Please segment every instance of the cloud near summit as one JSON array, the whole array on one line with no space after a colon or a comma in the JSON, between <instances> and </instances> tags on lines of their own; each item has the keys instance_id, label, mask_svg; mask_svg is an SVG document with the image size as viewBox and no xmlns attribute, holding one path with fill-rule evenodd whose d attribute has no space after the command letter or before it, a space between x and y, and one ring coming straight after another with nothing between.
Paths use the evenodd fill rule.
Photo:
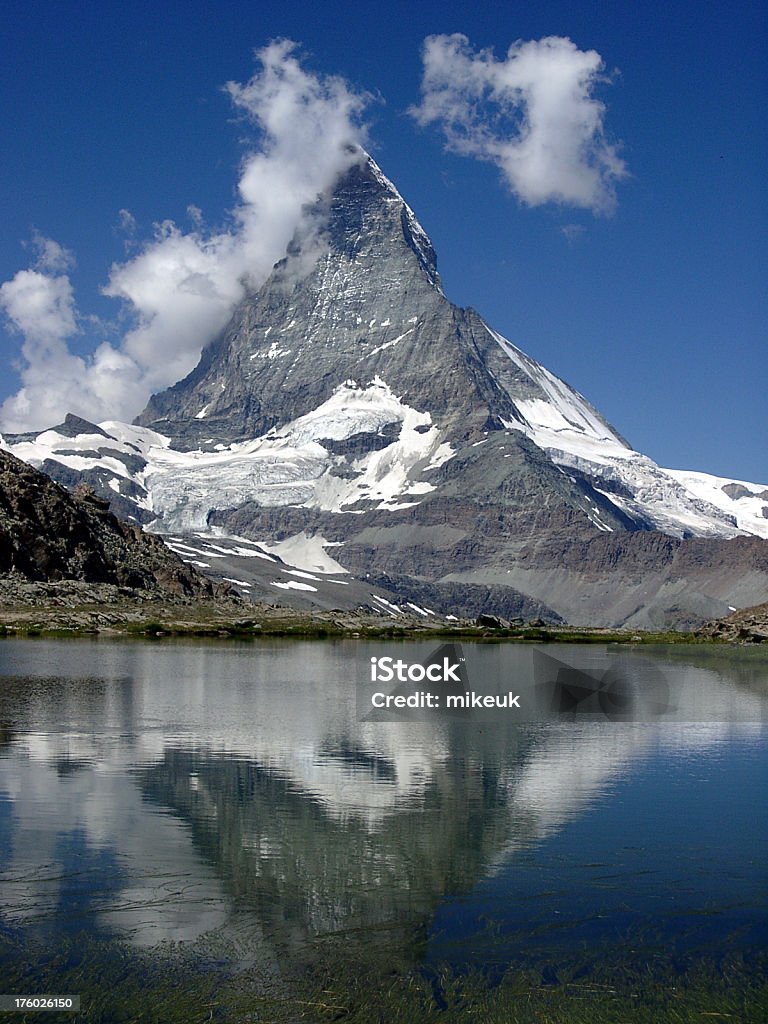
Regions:
<instances>
[{"instance_id":1,"label":"cloud near summit","mask_svg":"<svg viewBox=\"0 0 768 1024\"><path fill-rule=\"evenodd\" d=\"M104 340L88 358L72 354L70 343L88 322L79 314L69 274L70 256L58 243L35 233L36 263L0 286L0 303L12 327L22 335L21 389L0 408L0 422L5 430L18 431L49 426L71 411L95 421L117 418L129 420L140 411L151 393L178 381L194 367L202 349L225 324L247 287L261 284L302 224L309 235L316 226L306 222L305 206L331 187L339 174L358 158L366 135L361 119L369 97L355 92L342 78L310 74L299 62L294 42L279 39L256 53L259 68L246 84L230 82L225 88L235 106L257 130L260 145L243 159L238 185L239 199L225 230L207 232L199 216L193 217L194 231L186 232L169 220L156 225L154 234L129 261L112 265L104 294L122 300L131 325L116 345ZM128 227L136 227L129 210L120 210L121 222Z\"/></svg>"},{"instance_id":2,"label":"cloud near summit","mask_svg":"<svg viewBox=\"0 0 768 1024\"><path fill-rule=\"evenodd\" d=\"M363 116L370 97L354 90L342 77L311 74L300 61L295 42L278 39L255 53L258 67L250 81L224 86L235 108L254 129L258 143L245 156L240 167L237 204L228 214L225 228L209 229L197 207L189 207L191 231L167 220L156 225L152 238L140 242L130 210L118 211L123 230L130 236L129 259L112 265L103 293L122 303L120 315L104 326L79 311L70 275L75 262L60 244L35 232L31 244L36 256L31 265L0 286L0 304L12 328L21 336L20 389L0 406L0 428L12 432L48 427L71 411L93 421L134 418L152 394L180 380L196 365L203 347L222 329L247 288L261 285L298 230L310 261L317 253L322 228L308 216L308 208L361 154L366 138ZM513 191L529 206L552 201L608 212L615 204L615 183L627 174L623 163L603 135L604 106L592 94L603 77L603 62L595 51L581 52L570 40L556 37L512 45L505 60L497 61L489 51L473 52L464 35L432 36L425 41L422 103L411 111L420 123L441 125L450 149L497 163Z\"/></svg>"},{"instance_id":3,"label":"cloud near summit","mask_svg":"<svg viewBox=\"0 0 768 1024\"><path fill-rule=\"evenodd\" d=\"M615 146L606 141L603 128L605 105L593 96L597 85L606 81L602 59L596 51L580 51L570 39L556 36L512 44L504 60L497 60L490 50L474 51L466 35L434 35L425 40L423 56L422 102L410 112L421 125L438 124L445 137L448 150L489 161L499 167L508 186L526 205L535 206L550 202L590 209L596 213L610 213L616 204L615 184L628 174Z\"/></svg>"}]
</instances>

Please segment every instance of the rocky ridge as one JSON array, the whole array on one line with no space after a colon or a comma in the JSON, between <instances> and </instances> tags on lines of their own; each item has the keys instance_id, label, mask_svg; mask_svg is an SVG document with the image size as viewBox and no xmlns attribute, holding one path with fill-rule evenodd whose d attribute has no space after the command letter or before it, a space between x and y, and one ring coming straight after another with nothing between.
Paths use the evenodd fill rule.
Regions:
<instances>
[{"instance_id":1,"label":"rocky ridge","mask_svg":"<svg viewBox=\"0 0 768 1024\"><path fill-rule=\"evenodd\" d=\"M768 643L768 602L757 606L736 611L729 616L705 624L698 632L700 636L707 637L723 641L747 643Z\"/></svg>"},{"instance_id":2,"label":"rocky ridge","mask_svg":"<svg viewBox=\"0 0 768 1024\"><path fill-rule=\"evenodd\" d=\"M211 599L215 596L214 584L168 549L160 537L144 533L139 527L122 523L110 512L108 503L81 484L73 494L7 451L0 450L0 571L5 599L34 594L29 586L67 581L122 590L127 594L139 591L180 598Z\"/></svg>"}]
</instances>

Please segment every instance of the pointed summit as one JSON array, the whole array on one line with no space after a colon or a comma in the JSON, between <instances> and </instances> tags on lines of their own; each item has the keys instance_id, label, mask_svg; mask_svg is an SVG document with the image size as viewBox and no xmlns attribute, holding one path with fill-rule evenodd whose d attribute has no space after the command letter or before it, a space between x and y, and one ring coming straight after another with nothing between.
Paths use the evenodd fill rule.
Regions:
<instances>
[{"instance_id":1,"label":"pointed summit","mask_svg":"<svg viewBox=\"0 0 768 1024\"><path fill-rule=\"evenodd\" d=\"M328 221L327 235L331 251L345 254L350 260L383 259L394 258L411 262L402 246L409 248L431 285L441 292L436 255L430 239L413 212L393 184L383 173L375 161L368 154L364 154L361 162L353 165L339 179L330 198L327 215Z\"/></svg>"},{"instance_id":2,"label":"pointed summit","mask_svg":"<svg viewBox=\"0 0 768 1024\"><path fill-rule=\"evenodd\" d=\"M225 444L252 438L316 409L349 379L363 385L378 376L403 400L428 411L461 440L487 428L502 429L505 423L528 426L527 415L564 424L577 432L627 445L582 397L488 327L474 311L454 307L442 292L433 245L409 205L367 154L341 176L331 194L318 200L264 286L243 299L223 333L204 353L199 364L187 378L153 398L136 422L168 434L183 447L196 446L206 439Z\"/></svg>"},{"instance_id":3,"label":"pointed summit","mask_svg":"<svg viewBox=\"0 0 768 1024\"><path fill-rule=\"evenodd\" d=\"M161 429L189 445L214 434L219 442L254 437L280 422L303 414L330 397L347 378L370 380L387 360L382 356L405 340L421 334L421 325L452 308L443 297L433 245L408 205L368 155L342 174L330 196L320 197L265 284L241 302L221 336L206 349L197 368L182 381L152 399L136 422Z\"/></svg>"}]
</instances>

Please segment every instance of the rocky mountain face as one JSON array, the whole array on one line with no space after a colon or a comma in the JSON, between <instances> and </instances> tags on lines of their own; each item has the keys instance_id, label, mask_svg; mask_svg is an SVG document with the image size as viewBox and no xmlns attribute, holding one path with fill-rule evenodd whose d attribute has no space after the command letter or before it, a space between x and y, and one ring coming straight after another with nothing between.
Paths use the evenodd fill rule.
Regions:
<instances>
[{"instance_id":1,"label":"rocky mountain face","mask_svg":"<svg viewBox=\"0 0 768 1024\"><path fill-rule=\"evenodd\" d=\"M138 527L122 523L109 511L107 502L93 494L87 486L81 484L72 495L39 471L22 462L6 451L0 450L0 574L41 582L72 580L195 597L213 597L212 583L170 551L159 537L146 534Z\"/></svg>"},{"instance_id":2,"label":"rocky mountain face","mask_svg":"<svg viewBox=\"0 0 768 1024\"><path fill-rule=\"evenodd\" d=\"M153 398L133 426L108 421L97 427L71 418L43 434L4 438L10 448L71 487L82 475L125 515L176 535L234 536L298 550L297 538L307 538L334 563L329 571L394 581L404 600L417 601L426 591L439 610L473 614L483 592L508 609L526 601L578 625L689 626L762 599L768 591L768 540L764 486L664 470L631 447L582 396L488 326L474 310L455 307L443 294L432 244L411 210L373 161L363 154L331 193L319 199L310 221L327 225L318 246L317 234L298 235L263 287L245 298L191 375ZM318 572L316 560L294 565Z\"/></svg>"}]
</instances>

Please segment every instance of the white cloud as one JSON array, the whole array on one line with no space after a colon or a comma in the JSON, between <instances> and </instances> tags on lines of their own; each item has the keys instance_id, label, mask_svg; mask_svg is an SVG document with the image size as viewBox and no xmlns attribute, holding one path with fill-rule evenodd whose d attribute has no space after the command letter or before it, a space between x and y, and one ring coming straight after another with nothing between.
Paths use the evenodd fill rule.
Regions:
<instances>
[{"instance_id":1,"label":"white cloud","mask_svg":"<svg viewBox=\"0 0 768 1024\"><path fill-rule=\"evenodd\" d=\"M189 207L194 229L187 234L171 221L162 222L131 260L112 266L104 294L122 300L133 322L117 346L103 342L88 359L72 355L67 342L77 333L78 316L67 270L71 265L70 255L54 241L37 236L32 240L39 257L35 269L22 271L0 287L0 303L14 327L23 334L22 389L3 404L0 417L4 429L14 431L49 426L70 411L90 419L134 418L152 393L179 380L196 365L202 348L221 330L247 288L261 284L298 230L310 254L317 255L323 227L312 221L305 207L331 188L339 174L361 158L364 130L359 122L368 98L354 92L341 78L312 75L302 67L291 41L280 40L255 53L261 66L247 84L228 83L226 89L235 105L259 131L259 146L243 160L239 182L239 201L225 230L207 232L199 210ZM120 210L121 227L130 234L137 228L131 213Z\"/></svg>"},{"instance_id":2,"label":"white cloud","mask_svg":"<svg viewBox=\"0 0 768 1024\"><path fill-rule=\"evenodd\" d=\"M73 291L67 275L52 275L40 270L30 269L17 272L14 278L0 286L0 302L13 325L33 343L41 346L56 345L77 331Z\"/></svg>"},{"instance_id":3,"label":"white cloud","mask_svg":"<svg viewBox=\"0 0 768 1024\"><path fill-rule=\"evenodd\" d=\"M569 245L573 245L584 233L586 229L583 224L570 224L562 225L560 231L565 238Z\"/></svg>"},{"instance_id":4,"label":"white cloud","mask_svg":"<svg viewBox=\"0 0 768 1024\"><path fill-rule=\"evenodd\" d=\"M36 269L45 273L63 273L73 268L75 264L74 255L54 240L43 236L38 230L33 230L31 241L28 245L38 254L34 265Z\"/></svg>"},{"instance_id":5,"label":"white cloud","mask_svg":"<svg viewBox=\"0 0 768 1024\"><path fill-rule=\"evenodd\" d=\"M554 202L608 213L616 206L615 183L628 175L625 164L604 134L605 105L594 96L596 86L606 81L603 60L596 51L580 51L569 38L551 36L535 41L513 43L504 60L497 60L489 49L475 52L464 34L430 36L425 41L423 55L422 103L410 112L423 125L435 123L443 129L449 150L493 162L500 168L509 187L525 204L533 206Z\"/></svg>"},{"instance_id":6,"label":"white cloud","mask_svg":"<svg viewBox=\"0 0 768 1024\"><path fill-rule=\"evenodd\" d=\"M42 240L37 235L34 244L41 254L39 262L50 269L30 269L19 271L13 279L0 285L0 305L14 328L23 335L22 355L27 365L22 374L26 385L4 403L3 412L9 429L22 430L37 418L51 426L58 414L58 403L67 381L77 378L85 369L83 362L69 352L67 341L79 331L72 287L67 274L57 274L53 266L62 264L61 247L50 240ZM41 377L47 385L40 389ZM50 244L41 248L40 241Z\"/></svg>"},{"instance_id":7,"label":"white cloud","mask_svg":"<svg viewBox=\"0 0 768 1024\"><path fill-rule=\"evenodd\" d=\"M140 368L122 353L106 344L101 345L88 361L71 353L68 342L80 332L71 281L67 275L50 270L28 269L17 272L13 279L0 286L0 305L14 328L23 335L22 356L26 364L22 372L23 387L3 403L2 412L5 430L18 431L41 426L51 426L60 421L67 411L76 411L93 418L104 418L127 402L141 401ZM62 249L53 240L35 239L36 248L43 253L37 264L53 268L70 264L61 260Z\"/></svg>"}]
</instances>

